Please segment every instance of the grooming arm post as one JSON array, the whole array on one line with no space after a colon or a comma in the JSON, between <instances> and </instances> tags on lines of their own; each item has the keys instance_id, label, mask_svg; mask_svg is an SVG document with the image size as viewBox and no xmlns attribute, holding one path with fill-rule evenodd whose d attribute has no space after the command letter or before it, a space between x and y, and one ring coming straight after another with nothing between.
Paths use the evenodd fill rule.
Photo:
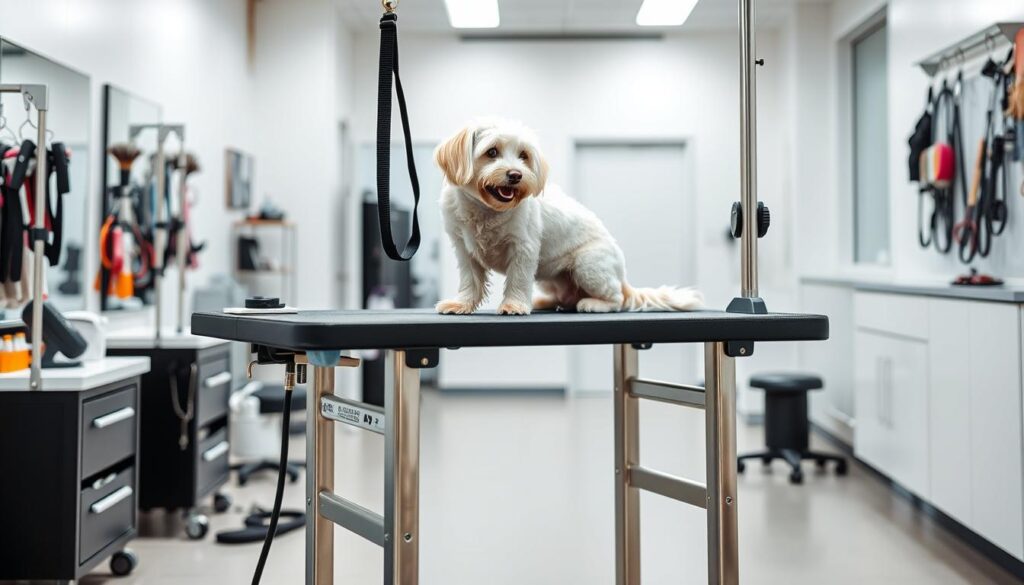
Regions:
<instances>
[{"instance_id":1,"label":"grooming arm post","mask_svg":"<svg viewBox=\"0 0 1024 585\"><path fill-rule=\"evenodd\" d=\"M758 298L758 272L757 241L758 237L757 206L756 123L756 87L755 48L753 34L754 20L754 0L739 0L740 58L741 71L740 84L741 170L741 202L745 220L743 224L741 244L741 296L749 298Z\"/></svg>"},{"instance_id":2,"label":"grooming arm post","mask_svg":"<svg viewBox=\"0 0 1024 585\"><path fill-rule=\"evenodd\" d=\"M182 131L180 135L180 151L177 162L179 178L179 205L178 212L181 218L181 223L178 227L179 231L176 240L176 263L178 271L177 308L177 318L176 331L180 334L184 332L185 315L184 310L185 300L187 256L189 244L184 224L185 210L187 203L187 158L184 148L184 136Z\"/></svg>"}]
</instances>

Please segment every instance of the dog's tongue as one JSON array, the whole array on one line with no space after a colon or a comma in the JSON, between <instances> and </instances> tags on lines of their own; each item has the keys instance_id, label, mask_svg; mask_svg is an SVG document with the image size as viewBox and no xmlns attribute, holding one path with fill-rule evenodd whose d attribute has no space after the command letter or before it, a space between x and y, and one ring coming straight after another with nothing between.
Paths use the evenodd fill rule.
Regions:
<instances>
[{"instance_id":1,"label":"dog's tongue","mask_svg":"<svg viewBox=\"0 0 1024 585\"><path fill-rule=\"evenodd\" d=\"M510 200L513 198L515 190L510 187L500 186L502 187L498 187L498 193L501 198L506 200Z\"/></svg>"}]
</instances>

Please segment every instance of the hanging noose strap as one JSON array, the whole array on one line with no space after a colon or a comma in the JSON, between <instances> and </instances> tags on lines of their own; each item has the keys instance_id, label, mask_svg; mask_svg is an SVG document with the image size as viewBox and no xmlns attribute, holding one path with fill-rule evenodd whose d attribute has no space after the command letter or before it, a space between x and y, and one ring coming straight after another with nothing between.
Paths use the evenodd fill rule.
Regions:
<instances>
[{"instance_id":1,"label":"hanging noose strap","mask_svg":"<svg viewBox=\"0 0 1024 585\"><path fill-rule=\"evenodd\" d=\"M417 215L420 193L414 158L404 93L399 75L399 63L397 33L397 15L387 11L380 20L381 37L379 71L377 125L377 184L378 214L382 245L388 257L394 260L407 261L414 256L420 244L420 232ZM414 201L411 236L401 252L397 247L392 231L390 195L390 160L392 104L392 78L395 86L403 129L409 177L413 192Z\"/></svg>"}]
</instances>

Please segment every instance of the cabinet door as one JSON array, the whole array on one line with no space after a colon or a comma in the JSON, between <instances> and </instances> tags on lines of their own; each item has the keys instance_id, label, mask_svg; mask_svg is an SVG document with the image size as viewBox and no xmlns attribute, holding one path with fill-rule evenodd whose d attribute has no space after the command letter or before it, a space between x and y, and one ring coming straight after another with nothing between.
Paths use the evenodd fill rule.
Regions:
<instances>
[{"instance_id":1,"label":"cabinet door","mask_svg":"<svg viewBox=\"0 0 1024 585\"><path fill-rule=\"evenodd\" d=\"M855 438L855 448L857 455L915 494L927 498L929 493L928 456L927 343L861 329L856 333L857 367L857 432Z\"/></svg>"},{"instance_id":2,"label":"cabinet door","mask_svg":"<svg viewBox=\"0 0 1024 585\"><path fill-rule=\"evenodd\" d=\"M972 529L1019 558L1024 558L1024 522L1022 478L1022 435L1021 375L1019 359L1021 355L1020 310L1016 305L991 303L970 303L970 381Z\"/></svg>"},{"instance_id":3,"label":"cabinet door","mask_svg":"<svg viewBox=\"0 0 1024 585\"><path fill-rule=\"evenodd\" d=\"M931 388L929 398L930 470L930 490L932 503L948 515L969 526L971 522L971 474L967 471L971 468L970 405L970 374L968 336L970 321L970 301L931 299L929 303L930 337L928 345Z\"/></svg>"}]
</instances>

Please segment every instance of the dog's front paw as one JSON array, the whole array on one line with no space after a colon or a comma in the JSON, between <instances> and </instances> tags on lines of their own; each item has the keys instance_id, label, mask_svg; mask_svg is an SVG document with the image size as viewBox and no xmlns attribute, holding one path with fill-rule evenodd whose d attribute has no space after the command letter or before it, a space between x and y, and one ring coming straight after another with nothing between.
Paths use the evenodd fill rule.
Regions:
<instances>
[{"instance_id":1,"label":"dog's front paw","mask_svg":"<svg viewBox=\"0 0 1024 585\"><path fill-rule=\"evenodd\" d=\"M529 304L518 301L508 300L502 302L497 311L501 315L529 315L531 312L531 308Z\"/></svg>"},{"instance_id":2,"label":"dog's front paw","mask_svg":"<svg viewBox=\"0 0 1024 585\"><path fill-rule=\"evenodd\" d=\"M475 310L475 306L460 300L445 300L438 303L435 308L438 313L443 314L458 314L462 315L467 314L472 314Z\"/></svg>"}]
</instances>

